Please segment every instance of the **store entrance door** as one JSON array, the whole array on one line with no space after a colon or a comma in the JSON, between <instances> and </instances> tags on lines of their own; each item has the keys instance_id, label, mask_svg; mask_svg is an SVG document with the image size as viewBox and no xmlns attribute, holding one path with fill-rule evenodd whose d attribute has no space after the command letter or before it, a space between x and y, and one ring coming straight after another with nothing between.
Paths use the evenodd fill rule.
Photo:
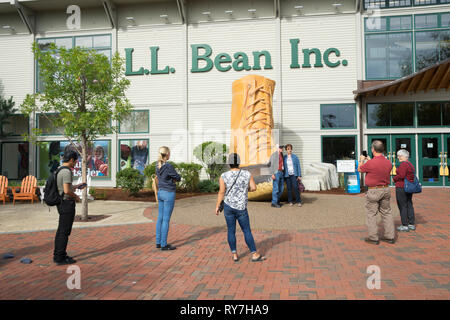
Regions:
<instances>
[{"instance_id":1,"label":"store entrance door","mask_svg":"<svg viewBox=\"0 0 450 320\"><path fill-rule=\"evenodd\" d=\"M444 134L444 162L442 165L442 169L446 174L448 170L449 171L450 171L448 157L449 159L450 153L450 149L449 151L450 145L450 134ZM446 176L444 175L443 177L445 186L450 186L450 174ZM446 158L445 156L446 154Z\"/></svg>"},{"instance_id":2,"label":"store entrance door","mask_svg":"<svg viewBox=\"0 0 450 320\"><path fill-rule=\"evenodd\" d=\"M401 149L406 149L409 153L409 160L416 168L416 152L415 139L415 135L392 135L392 147L393 147L391 151L394 155L393 159L395 159L395 164L397 168L401 164L398 162L397 155L397 151Z\"/></svg>"},{"instance_id":3,"label":"store entrance door","mask_svg":"<svg viewBox=\"0 0 450 320\"><path fill-rule=\"evenodd\" d=\"M419 134L418 142L419 166L418 168L419 178L423 186L442 186L444 177L440 175L440 165L442 158L439 156L442 155L443 150L441 142L441 134Z\"/></svg>"}]
</instances>

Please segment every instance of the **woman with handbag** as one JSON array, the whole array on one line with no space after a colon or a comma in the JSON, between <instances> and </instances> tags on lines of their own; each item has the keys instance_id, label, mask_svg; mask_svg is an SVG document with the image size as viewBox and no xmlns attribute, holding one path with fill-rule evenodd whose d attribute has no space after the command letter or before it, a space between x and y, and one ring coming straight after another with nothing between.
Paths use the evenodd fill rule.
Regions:
<instances>
[{"instance_id":1,"label":"woman with handbag","mask_svg":"<svg viewBox=\"0 0 450 320\"><path fill-rule=\"evenodd\" d=\"M402 225L396 228L399 231L408 232L416 229L415 224L415 218L414 209L412 201L412 193L405 192L405 178L409 181L413 182L415 178L415 169L411 162L408 161L409 157L409 152L404 149L400 149L397 153L398 161L399 159L400 164L396 171L396 174L393 178L394 183L395 181L397 203L400 213Z\"/></svg>"},{"instance_id":2,"label":"woman with handbag","mask_svg":"<svg viewBox=\"0 0 450 320\"><path fill-rule=\"evenodd\" d=\"M230 170L222 174L219 181L220 187L215 212L217 216L223 209L228 231L228 241L233 257L233 261L237 262L239 259L236 249L236 220L237 220L244 234L245 241L252 254L252 262L262 261L266 258L257 252L253 236L252 236L247 208L248 198L248 191L256 191L256 184L250 172L246 170L239 170L240 159L237 153L231 153L228 158L228 162Z\"/></svg>"},{"instance_id":3,"label":"woman with handbag","mask_svg":"<svg viewBox=\"0 0 450 320\"><path fill-rule=\"evenodd\" d=\"M284 156L284 175L287 186L288 196L288 201L290 206L293 206L293 201L292 192L294 192L296 202L299 208L302 206L301 199L299 184L301 180L301 171L300 162L297 156L291 152L293 148L291 144L287 144L286 147L287 155Z\"/></svg>"},{"instance_id":4,"label":"woman with handbag","mask_svg":"<svg viewBox=\"0 0 450 320\"><path fill-rule=\"evenodd\" d=\"M156 165L157 195L159 211L156 226L156 248L160 248L162 250L174 250L177 248L167 243L167 240L171 215L174 207L176 191L176 182L181 180L181 176L177 173L172 165L168 161L170 157L170 148L162 146L159 150L158 160Z\"/></svg>"}]
</instances>

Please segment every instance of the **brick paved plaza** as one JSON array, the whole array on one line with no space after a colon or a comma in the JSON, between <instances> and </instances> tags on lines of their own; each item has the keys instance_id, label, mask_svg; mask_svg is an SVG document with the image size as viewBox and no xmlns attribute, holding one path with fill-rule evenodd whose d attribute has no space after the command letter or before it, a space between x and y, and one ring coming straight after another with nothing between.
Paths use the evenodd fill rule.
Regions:
<instances>
[{"instance_id":1,"label":"brick paved plaza","mask_svg":"<svg viewBox=\"0 0 450 320\"><path fill-rule=\"evenodd\" d=\"M14 254L14 259L0 259L0 299L251 299L283 299L450 299L450 257L449 253L450 189L426 189L414 198L418 231L398 234L398 242L394 245L381 242L379 246L366 244L363 240L367 233L365 224L333 228L324 228L305 230L271 230L255 229L253 232L258 249L268 258L265 262L252 263L241 234L238 230L238 250L240 254L240 261L236 263L232 261L227 242L225 223L220 226L199 226L172 222L169 234L169 242L179 247L174 251L160 251L155 248L155 222L100 227L74 228L69 240L68 253L76 259L81 271L81 289L69 290L65 284L70 275L66 273L67 266L56 266L52 261L54 231L46 231L0 234L1 255L10 252ZM381 289L368 290L366 281L370 275L365 271L369 265L378 265L381 270ZM336 212L345 207L345 202L350 196L342 195L335 208ZM145 210L144 215L155 217L155 206ZM19 263L23 257L31 258L34 263L28 264ZM391 207L396 207L394 195ZM251 215L259 214L250 210ZM397 215L396 226L400 223ZM306 205L300 210L308 210Z\"/></svg>"}]
</instances>

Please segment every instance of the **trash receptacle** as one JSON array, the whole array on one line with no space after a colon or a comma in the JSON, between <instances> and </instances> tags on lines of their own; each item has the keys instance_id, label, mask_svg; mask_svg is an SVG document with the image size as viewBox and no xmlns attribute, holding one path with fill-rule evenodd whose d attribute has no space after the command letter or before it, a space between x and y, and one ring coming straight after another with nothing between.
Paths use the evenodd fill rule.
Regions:
<instances>
[{"instance_id":1,"label":"trash receptacle","mask_svg":"<svg viewBox=\"0 0 450 320\"><path fill-rule=\"evenodd\" d=\"M360 175L358 171L357 170L358 166L358 162L359 161L355 160L355 171L353 172L346 172L344 178L345 184L345 188L347 193L359 193L361 192L360 187Z\"/></svg>"}]
</instances>

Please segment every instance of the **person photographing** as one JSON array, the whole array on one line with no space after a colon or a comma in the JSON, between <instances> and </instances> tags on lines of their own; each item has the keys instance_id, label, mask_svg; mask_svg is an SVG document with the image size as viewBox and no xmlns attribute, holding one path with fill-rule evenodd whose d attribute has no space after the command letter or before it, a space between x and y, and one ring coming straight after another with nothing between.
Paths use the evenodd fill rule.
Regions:
<instances>
[{"instance_id":1,"label":"person photographing","mask_svg":"<svg viewBox=\"0 0 450 320\"><path fill-rule=\"evenodd\" d=\"M380 140L374 140L371 146L371 150L373 155L373 160L368 156L361 155L358 167L358 172L366 173L365 179L365 183L367 187L365 207L366 209L366 222L368 229L368 237L364 239L368 243L378 245L380 240L393 244L395 243L395 231L393 215L390 205L390 201L391 195L389 187L392 165L390 161L383 156L384 146ZM377 216L380 212L384 228L384 238L379 239L378 235Z\"/></svg>"}]
</instances>

